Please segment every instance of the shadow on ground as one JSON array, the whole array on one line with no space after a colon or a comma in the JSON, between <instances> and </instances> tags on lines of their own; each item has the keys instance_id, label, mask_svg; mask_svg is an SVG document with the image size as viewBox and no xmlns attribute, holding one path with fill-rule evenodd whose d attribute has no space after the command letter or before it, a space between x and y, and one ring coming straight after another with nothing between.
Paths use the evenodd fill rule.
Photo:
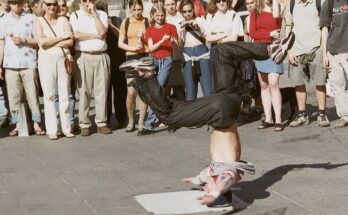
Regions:
<instances>
[{"instance_id":1,"label":"shadow on ground","mask_svg":"<svg viewBox=\"0 0 348 215\"><path fill-rule=\"evenodd\" d=\"M331 164L329 161L328 163L306 164L292 164L280 166L269 171L260 177L254 180L250 181L245 181L236 183L236 187L241 188L233 191L233 194L244 201L250 206L255 200L268 198L271 194L266 190L279 181L291 171L296 170L301 170L306 168L319 169L324 169L329 170L348 165L348 162L344 163L336 164ZM286 214L286 208L281 208L264 214L280 214L278 215ZM247 208L237 208L233 211L230 211L222 215L231 215L242 211Z\"/></svg>"}]
</instances>

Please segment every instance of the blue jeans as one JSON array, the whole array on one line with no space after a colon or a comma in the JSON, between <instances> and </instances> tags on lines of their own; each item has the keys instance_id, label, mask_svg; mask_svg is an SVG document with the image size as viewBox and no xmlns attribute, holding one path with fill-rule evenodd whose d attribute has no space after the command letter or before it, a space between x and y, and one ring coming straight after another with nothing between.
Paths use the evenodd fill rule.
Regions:
<instances>
[{"instance_id":1,"label":"blue jeans","mask_svg":"<svg viewBox=\"0 0 348 215\"><path fill-rule=\"evenodd\" d=\"M161 87L164 88L167 84L169 77L171 69L172 63L172 57L170 56L160 59L156 59L155 57L155 65L157 69L158 67L157 79ZM155 114L151 108L149 108L148 114L147 118L145 122L145 129L149 130L153 130L156 118Z\"/></svg>"},{"instance_id":2,"label":"blue jeans","mask_svg":"<svg viewBox=\"0 0 348 215\"><path fill-rule=\"evenodd\" d=\"M204 96L210 95L212 90L212 77L210 59L200 59L199 62L200 69L201 75L200 73L199 80L201 85L202 91ZM185 84L186 94L186 100L189 101L197 98L197 91L195 82L195 78L192 71L192 61L188 61L184 63L183 71L183 75ZM184 53L189 56L199 56L208 52L210 52L209 51L205 45L197 45L199 46L189 47L185 47L184 49Z\"/></svg>"}]
</instances>

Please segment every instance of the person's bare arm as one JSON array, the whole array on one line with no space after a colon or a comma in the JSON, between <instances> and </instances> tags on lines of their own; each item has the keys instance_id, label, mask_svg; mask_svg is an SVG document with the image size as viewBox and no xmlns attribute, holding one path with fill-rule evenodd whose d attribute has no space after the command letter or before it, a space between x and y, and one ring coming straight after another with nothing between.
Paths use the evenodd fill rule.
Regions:
<instances>
[{"instance_id":1,"label":"person's bare arm","mask_svg":"<svg viewBox=\"0 0 348 215\"><path fill-rule=\"evenodd\" d=\"M87 8L87 10L91 13L93 18L94 18L94 22L99 36L104 37L106 37L107 31L107 27L105 27L100 18L96 10L95 5L96 4L89 4Z\"/></svg>"},{"instance_id":2,"label":"person's bare arm","mask_svg":"<svg viewBox=\"0 0 348 215\"><path fill-rule=\"evenodd\" d=\"M135 45L137 46L132 46L127 44L124 42L125 38L124 36L120 34L119 36L118 43L118 47L126 51L128 51L135 52L140 50L143 49L143 46L140 44Z\"/></svg>"},{"instance_id":3,"label":"person's bare arm","mask_svg":"<svg viewBox=\"0 0 348 215\"><path fill-rule=\"evenodd\" d=\"M148 41L148 45L149 49L151 52L155 51L159 48L161 44L167 40L171 39L171 36L166 34L166 35L163 36L161 40L154 44L152 39L150 38Z\"/></svg>"},{"instance_id":4,"label":"person's bare arm","mask_svg":"<svg viewBox=\"0 0 348 215\"><path fill-rule=\"evenodd\" d=\"M321 31L321 43L323 58L323 68L324 68L328 71L332 70L331 69L331 68L327 53L327 47L328 31L328 27L323 27Z\"/></svg>"},{"instance_id":5,"label":"person's bare arm","mask_svg":"<svg viewBox=\"0 0 348 215\"><path fill-rule=\"evenodd\" d=\"M226 42L237 41L238 39L238 35L236 34L232 34L228 36L227 37L222 39L221 42L225 43Z\"/></svg>"},{"instance_id":6,"label":"person's bare arm","mask_svg":"<svg viewBox=\"0 0 348 215\"><path fill-rule=\"evenodd\" d=\"M225 34L227 33L208 33L207 38L206 36L206 41L211 43L216 42L223 39L229 37Z\"/></svg>"},{"instance_id":7,"label":"person's bare arm","mask_svg":"<svg viewBox=\"0 0 348 215\"><path fill-rule=\"evenodd\" d=\"M272 13L274 18L277 18L282 17L284 12L286 8L286 4L284 3L279 3L278 0L274 0L272 4Z\"/></svg>"},{"instance_id":8,"label":"person's bare arm","mask_svg":"<svg viewBox=\"0 0 348 215\"><path fill-rule=\"evenodd\" d=\"M35 27L36 35L38 39L38 43L43 49L47 49L52 47L59 43L60 42L65 40L68 38L62 37L45 37L44 33L43 35L43 30L41 25L39 21L37 20L35 23Z\"/></svg>"},{"instance_id":9,"label":"person's bare arm","mask_svg":"<svg viewBox=\"0 0 348 215\"><path fill-rule=\"evenodd\" d=\"M56 44L56 46L64 48L68 48L72 46L74 42L74 35L73 35L71 26L69 22L67 21L69 20L65 20L64 25L64 31L66 35L70 36L71 37L67 39L60 42Z\"/></svg>"},{"instance_id":10,"label":"person's bare arm","mask_svg":"<svg viewBox=\"0 0 348 215\"><path fill-rule=\"evenodd\" d=\"M113 24L111 19L109 19L109 27L112 33L117 37L119 37L119 32L120 32L119 28L118 28Z\"/></svg>"}]
</instances>

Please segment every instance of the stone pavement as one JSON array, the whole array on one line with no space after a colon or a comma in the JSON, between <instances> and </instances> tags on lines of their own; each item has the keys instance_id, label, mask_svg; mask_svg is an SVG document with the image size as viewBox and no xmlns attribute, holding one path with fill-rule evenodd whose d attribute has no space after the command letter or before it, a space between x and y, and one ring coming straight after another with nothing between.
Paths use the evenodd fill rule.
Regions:
<instances>
[{"instance_id":1,"label":"stone pavement","mask_svg":"<svg viewBox=\"0 0 348 215\"><path fill-rule=\"evenodd\" d=\"M165 131L143 137L137 137L135 133L127 133L123 130L117 130L111 135L94 134L88 138L77 135L74 139L61 138L55 142L43 137L32 136L27 138L20 137L14 138L4 137L9 130L1 129L0 134L0 215L24 214L63 215L78 214L84 215L93 214L137 215L149 214L134 200L134 196L142 194L181 191L194 188L181 182L181 178L197 174L209 161L209 131L204 127L197 129L182 128L172 135ZM294 128L285 127L284 132L275 133L272 128L261 130L256 129L258 122L249 123L239 127L242 144L242 158L255 164L257 171L255 175L245 175L242 181L234 186L234 195L248 203L249 207L225 214L285 215L298 214L348 214L348 128L338 129L333 128L333 122L330 128L321 128L317 126L315 115L311 115L312 122L308 127ZM330 120L337 120L333 100L329 97L328 112ZM309 111L315 111L315 100L312 92L309 98Z\"/></svg>"}]
</instances>

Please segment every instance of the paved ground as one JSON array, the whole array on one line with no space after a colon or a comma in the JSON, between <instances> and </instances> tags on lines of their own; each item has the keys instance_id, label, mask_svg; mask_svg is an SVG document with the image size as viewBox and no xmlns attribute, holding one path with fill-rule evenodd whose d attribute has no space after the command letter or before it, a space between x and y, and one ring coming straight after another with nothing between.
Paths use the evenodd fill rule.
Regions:
<instances>
[{"instance_id":1,"label":"paved ground","mask_svg":"<svg viewBox=\"0 0 348 215\"><path fill-rule=\"evenodd\" d=\"M133 199L137 195L150 193L188 190L192 188L180 182L182 177L194 175L208 163L208 140L210 132L205 127L198 129L181 129L171 135L165 131L144 137L137 137L135 133L128 134L121 130L114 131L112 135L94 134L90 137L77 136L73 139L62 138L57 141L51 141L44 137L15 138L3 137L9 131L2 129L0 143L0 214L8 215L15 214L96 214L141 215L148 213ZM314 114L310 126L298 128L287 128L281 133L275 133L273 129L257 130L258 122L246 124L239 128L242 142L243 159L253 162L257 170L256 175L247 175L235 186L234 195L248 203L249 207L228 214L325 214L347 214L348 208L348 128L341 129L327 128L318 128ZM328 112L331 120L336 120L333 102L330 98ZM310 97L309 109L315 112L313 92Z\"/></svg>"}]
</instances>

